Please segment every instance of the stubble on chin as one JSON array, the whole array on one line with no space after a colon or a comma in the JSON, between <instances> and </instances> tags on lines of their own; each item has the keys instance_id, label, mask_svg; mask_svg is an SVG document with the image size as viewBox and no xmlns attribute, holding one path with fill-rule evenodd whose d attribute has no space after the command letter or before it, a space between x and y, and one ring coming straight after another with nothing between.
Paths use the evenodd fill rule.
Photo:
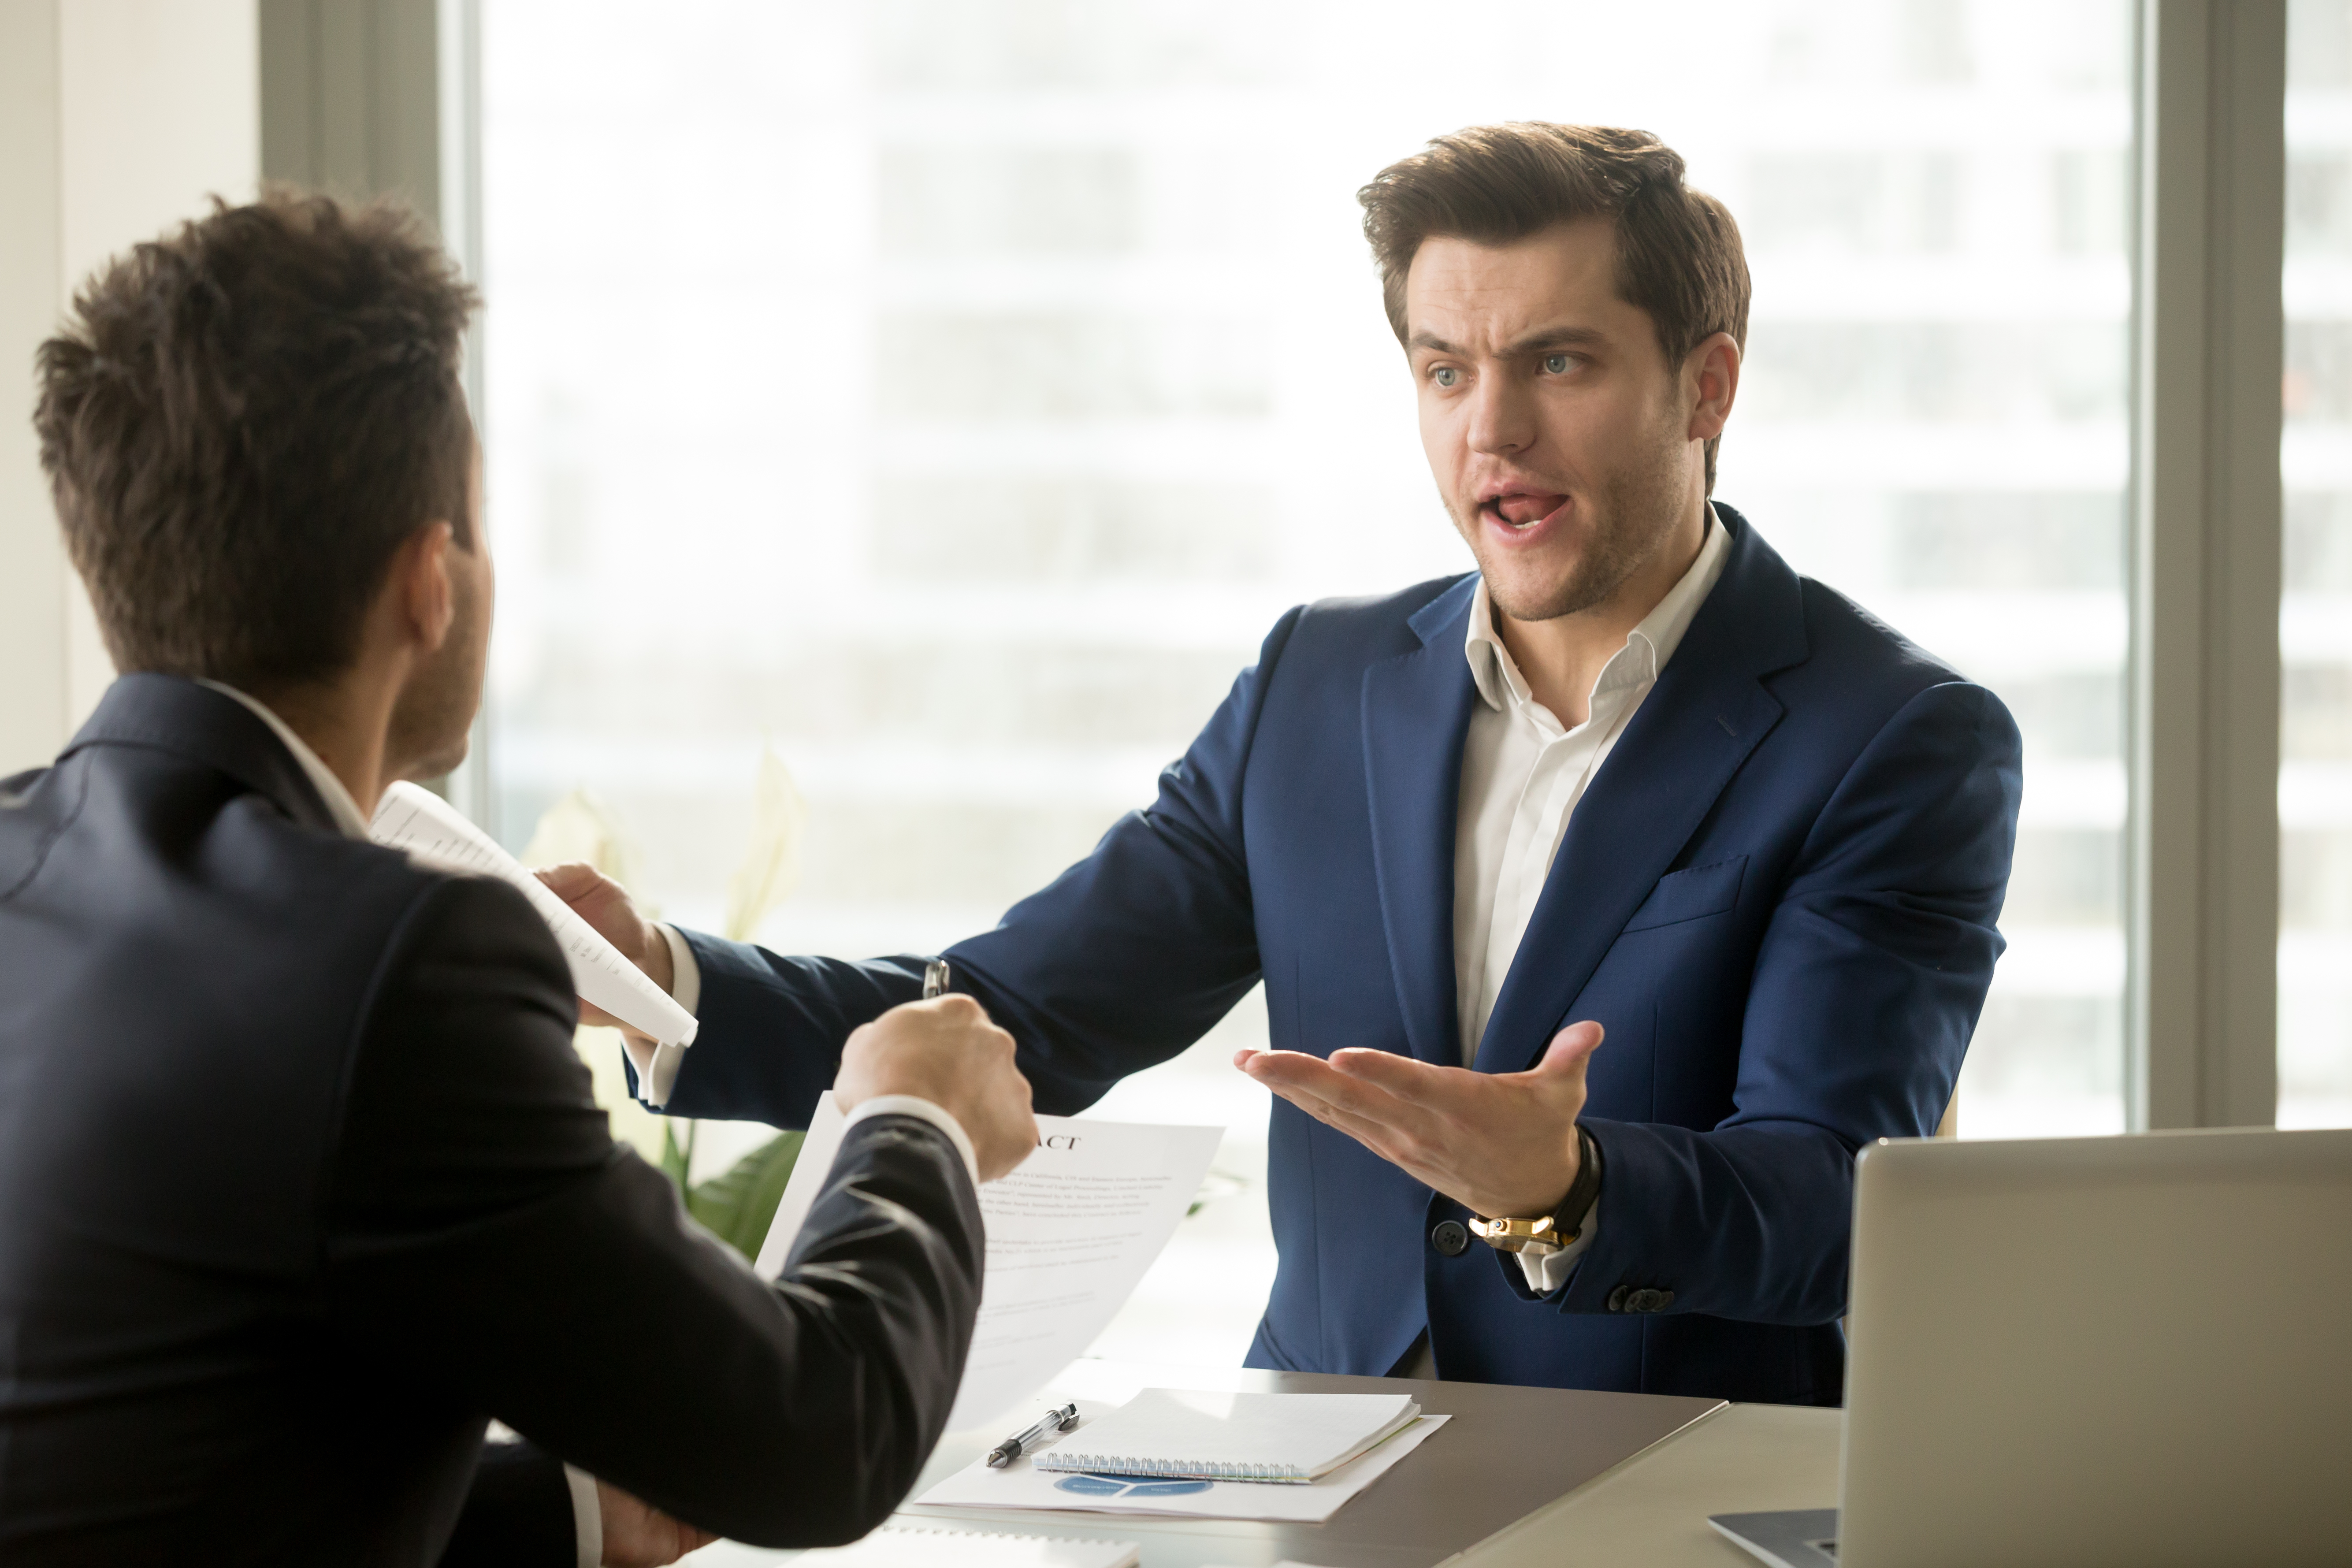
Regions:
<instances>
[{"instance_id":1,"label":"stubble on chin","mask_svg":"<svg viewBox=\"0 0 2352 1568\"><path fill-rule=\"evenodd\" d=\"M387 754L395 760L403 776L419 779L438 778L455 771L464 761L469 749L472 704L462 702L455 691L446 687L422 694L411 689L394 712Z\"/></svg>"},{"instance_id":2,"label":"stubble on chin","mask_svg":"<svg viewBox=\"0 0 2352 1568\"><path fill-rule=\"evenodd\" d=\"M1678 520L1687 480L1682 443L1662 443L1643 461L1630 463L1612 472L1590 504L1591 522L1565 578L1549 582L1509 579L1490 560L1481 515L1465 520L1449 500L1448 509L1476 559L1495 607L1516 622L1544 621L1589 611L1610 602L1662 549Z\"/></svg>"},{"instance_id":3,"label":"stubble on chin","mask_svg":"<svg viewBox=\"0 0 2352 1568\"><path fill-rule=\"evenodd\" d=\"M477 607L467 602L458 625L425 668L421 669L394 705L386 753L407 776L421 779L437 778L454 771L467 758L473 719L480 704L483 683L483 658L472 618Z\"/></svg>"}]
</instances>

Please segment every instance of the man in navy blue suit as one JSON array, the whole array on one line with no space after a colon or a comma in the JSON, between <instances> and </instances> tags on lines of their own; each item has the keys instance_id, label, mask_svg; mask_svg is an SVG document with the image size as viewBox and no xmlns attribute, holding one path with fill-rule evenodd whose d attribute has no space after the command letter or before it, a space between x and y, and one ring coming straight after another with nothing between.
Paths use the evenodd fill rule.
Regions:
<instances>
[{"instance_id":1,"label":"man in navy blue suit","mask_svg":"<svg viewBox=\"0 0 2352 1568\"><path fill-rule=\"evenodd\" d=\"M1992 973L2021 788L2019 734L2001 703L1831 590L1794 574L1738 512L1710 502L1717 446L1738 393L1749 285L1736 226L1721 205L1685 186L1681 159L1645 133L1526 123L1461 132L1385 170L1360 195L1439 491L1480 569L1379 599L1321 603L1287 613L1147 809L1122 817L1087 859L948 954L959 982L1014 1035L1040 1109L1066 1114L1193 1042L1262 979L1276 1048L1239 1061L1274 1091L1268 1194L1281 1262L1250 1364L1823 1404L1841 1399L1853 1158L1867 1139L1929 1132L1946 1108ZM849 1029L918 992L922 961L798 959L647 923L580 868L551 879L701 1017L691 1050L631 1047L638 1092L673 1113L803 1122Z\"/></svg>"}]
</instances>

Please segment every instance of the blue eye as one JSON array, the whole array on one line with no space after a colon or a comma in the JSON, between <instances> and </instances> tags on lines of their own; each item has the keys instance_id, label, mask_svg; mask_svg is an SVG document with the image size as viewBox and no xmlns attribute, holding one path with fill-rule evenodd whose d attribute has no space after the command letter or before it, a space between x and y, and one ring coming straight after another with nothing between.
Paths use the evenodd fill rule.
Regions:
<instances>
[{"instance_id":1,"label":"blue eye","mask_svg":"<svg viewBox=\"0 0 2352 1568\"><path fill-rule=\"evenodd\" d=\"M1546 356L1542 363L1544 371L1551 374L1564 374L1569 370L1572 357L1564 353L1554 353Z\"/></svg>"},{"instance_id":2,"label":"blue eye","mask_svg":"<svg viewBox=\"0 0 2352 1568\"><path fill-rule=\"evenodd\" d=\"M1459 372L1454 366L1439 366L1432 372L1432 379L1441 387L1451 388L1458 382Z\"/></svg>"}]
</instances>

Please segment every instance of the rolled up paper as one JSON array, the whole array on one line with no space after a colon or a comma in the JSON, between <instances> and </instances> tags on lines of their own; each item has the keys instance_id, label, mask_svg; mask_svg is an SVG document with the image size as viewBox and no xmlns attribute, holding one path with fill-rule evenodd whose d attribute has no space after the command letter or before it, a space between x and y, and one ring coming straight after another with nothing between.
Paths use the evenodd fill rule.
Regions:
<instances>
[{"instance_id":1,"label":"rolled up paper","mask_svg":"<svg viewBox=\"0 0 2352 1568\"><path fill-rule=\"evenodd\" d=\"M698 1031L695 1018L494 840L440 797L411 783L396 782L386 788L371 826L371 837L380 845L404 851L418 863L436 870L496 878L520 890L548 924L567 961L579 996L664 1045L688 1046Z\"/></svg>"}]
</instances>

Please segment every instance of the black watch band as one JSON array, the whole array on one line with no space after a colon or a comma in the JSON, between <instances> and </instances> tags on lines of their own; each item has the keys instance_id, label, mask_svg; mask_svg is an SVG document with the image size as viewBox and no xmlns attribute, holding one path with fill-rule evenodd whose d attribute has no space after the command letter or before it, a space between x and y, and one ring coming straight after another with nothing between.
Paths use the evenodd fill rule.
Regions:
<instances>
[{"instance_id":1,"label":"black watch band","mask_svg":"<svg viewBox=\"0 0 2352 1568\"><path fill-rule=\"evenodd\" d=\"M1580 1154L1579 1173L1554 1215L1554 1232L1562 1244L1577 1241L1599 1197L1602 1173L1602 1162L1599 1146L1580 1122L1577 1126Z\"/></svg>"}]
</instances>

